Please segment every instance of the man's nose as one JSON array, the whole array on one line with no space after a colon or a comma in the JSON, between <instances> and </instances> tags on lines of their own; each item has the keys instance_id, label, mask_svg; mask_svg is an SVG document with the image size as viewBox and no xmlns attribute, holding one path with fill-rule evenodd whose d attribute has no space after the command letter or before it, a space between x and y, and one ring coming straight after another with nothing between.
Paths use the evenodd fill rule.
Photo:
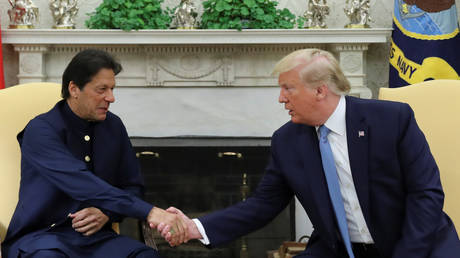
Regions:
<instances>
[{"instance_id":1,"label":"man's nose","mask_svg":"<svg viewBox=\"0 0 460 258\"><path fill-rule=\"evenodd\" d=\"M112 90L109 90L107 94L106 95L105 99L106 101L111 103L115 102L115 98Z\"/></svg>"},{"instance_id":2,"label":"man's nose","mask_svg":"<svg viewBox=\"0 0 460 258\"><path fill-rule=\"evenodd\" d=\"M287 98L284 96L283 91L281 88L278 101L280 102L278 103L285 103L287 102Z\"/></svg>"}]
</instances>

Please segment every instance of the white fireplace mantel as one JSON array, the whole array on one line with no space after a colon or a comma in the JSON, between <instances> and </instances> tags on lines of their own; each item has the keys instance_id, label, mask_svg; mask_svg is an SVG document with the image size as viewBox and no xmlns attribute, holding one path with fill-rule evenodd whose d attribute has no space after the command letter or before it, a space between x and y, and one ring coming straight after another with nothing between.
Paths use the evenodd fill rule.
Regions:
<instances>
[{"instance_id":1,"label":"white fireplace mantel","mask_svg":"<svg viewBox=\"0 0 460 258\"><path fill-rule=\"evenodd\" d=\"M308 47L323 48L335 53L352 86L351 94L366 98L371 98L371 91L367 88L365 71L366 61L365 53L369 44L387 42L392 29L324 29L308 30L302 29L276 30L145 30L128 32L117 30L54 30L50 29L22 30L7 29L3 33L4 44L13 44L15 49L19 54L19 65L18 78L20 83L35 81L58 81L66 60L58 57L70 52L69 59L76 51L88 47L101 47L113 52L125 64L138 69L134 72L127 70L119 76L120 86L171 86L175 87L192 86L277 86L276 78L269 74L274 63L282 56L296 49ZM140 67L143 71L139 72Z\"/></svg>"},{"instance_id":2,"label":"white fireplace mantel","mask_svg":"<svg viewBox=\"0 0 460 258\"><path fill-rule=\"evenodd\" d=\"M8 29L4 30L3 40L5 44L48 45L84 45L88 44L95 45L147 45L170 44L178 45L213 44L329 44L357 44L386 43L392 29L388 28L373 28L371 29L313 29L309 30L301 29L291 29L287 30L271 29L255 29L238 31L236 30L149 30L131 31L127 32L119 30L87 30L83 29L73 30L63 30L41 29L28 30Z\"/></svg>"},{"instance_id":3,"label":"white fireplace mantel","mask_svg":"<svg viewBox=\"0 0 460 258\"><path fill-rule=\"evenodd\" d=\"M60 82L63 71L70 59L80 50L90 47L100 48L110 52L123 64L123 71L117 77L117 102L112 105L112 111L120 115L126 124L130 136L151 137L172 137L188 135L198 136L269 137L273 131L289 119L282 106L277 103L278 86L276 77L270 74L274 64L287 54L298 49L312 47L328 50L335 54L352 87L350 94L364 98L371 98L372 94L367 86L366 75L366 54L369 44L387 43L391 32L389 28L373 29L332 29L310 30L300 29L282 30L147 30L126 32L118 30L59 30L45 29L19 30L7 29L2 31L3 44L12 44L19 55L19 69L17 75L20 83L43 81L51 81Z\"/></svg>"}]
</instances>

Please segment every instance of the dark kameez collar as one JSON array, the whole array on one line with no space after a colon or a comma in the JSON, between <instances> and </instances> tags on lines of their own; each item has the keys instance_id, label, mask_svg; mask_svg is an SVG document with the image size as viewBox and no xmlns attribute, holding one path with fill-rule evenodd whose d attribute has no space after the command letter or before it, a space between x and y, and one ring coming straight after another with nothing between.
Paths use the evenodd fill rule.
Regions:
<instances>
[{"instance_id":1,"label":"dark kameez collar","mask_svg":"<svg viewBox=\"0 0 460 258\"><path fill-rule=\"evenodd\" d=\"M86 133L91 133L94 128L94 127L97 123L98 122L89 121L81 118L74 113L69 106L66 100L62 100L63 102L62 106L62 110L64 117L67 121L72 129L75 129L81 132Z\"/></svg>"}]
</instances>

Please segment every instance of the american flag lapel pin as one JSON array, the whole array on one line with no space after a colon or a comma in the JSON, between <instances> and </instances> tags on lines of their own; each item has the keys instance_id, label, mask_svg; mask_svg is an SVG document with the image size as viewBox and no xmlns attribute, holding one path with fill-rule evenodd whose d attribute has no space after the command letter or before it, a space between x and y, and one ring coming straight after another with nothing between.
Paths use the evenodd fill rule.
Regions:
<instances>
[{"instance_id":1,"label":"american flag lapel pin","mask_svg":"<svg viewBox=\"0 0 460 258\"><path fill-rule=\"evenodd\" d=\"M358 137L364 137L365 136L365 132L360 130L359 132L358 130Z\"/></svg>"}]
</instances>

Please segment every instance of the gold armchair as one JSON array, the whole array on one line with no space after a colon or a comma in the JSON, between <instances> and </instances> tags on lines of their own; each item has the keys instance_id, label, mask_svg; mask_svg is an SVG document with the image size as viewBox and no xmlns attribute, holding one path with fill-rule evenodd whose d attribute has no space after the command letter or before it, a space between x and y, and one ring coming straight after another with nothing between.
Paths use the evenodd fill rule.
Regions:
<instances>
[{"instance_id":1,"label":"gold armchair","mask_svg":"<svg viewBox=\"0 0 460 258\"><path fill-rule=\"evenodd\" d=\"M17 141L16 136L32 118L39 114L47 111L53 107L60 98L60 92L61 86L56 83L28 83L0 90L0 172L0 239L3 240L5 236L7 228L12 216L18 200L19 185L20 177L20 149Z\"/></svg>"},{"instance_id":2,"label":"gold armchair","mask_svg":"<svg viewBox=\"0 0 460 258\"><path fill-rule=\"evenodd\" d=\"M432 80L400 88L381 88L379 94L379 99L398 101L408 103L414 111L416 120L426 137L434 157L438 165L445 194L445 202L444 209L451 218L456 226L460 228L460 205L458 205L458 199L460 196L460 96L460 80Z\"/></svg>"}]
</instances>

